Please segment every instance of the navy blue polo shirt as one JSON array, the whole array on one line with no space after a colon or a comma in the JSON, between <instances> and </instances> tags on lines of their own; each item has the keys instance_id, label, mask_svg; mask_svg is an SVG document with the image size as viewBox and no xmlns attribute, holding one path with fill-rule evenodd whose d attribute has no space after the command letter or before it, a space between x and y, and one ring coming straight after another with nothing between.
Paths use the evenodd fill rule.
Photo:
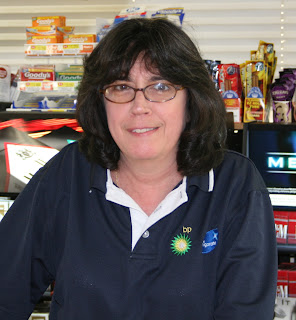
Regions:
<instances>
[{"instance_id":1,"label":"navy blue polo shirt","mask_svg":"<svg viewBox=\"0 0 296 320\"><path fill-rule=\"evenodd\" d=\"M215 183L209 193L209 175L188 177L186 188L188 200L148 228L149 237L141 237L131 251L132 234L129 208L106 200L106 170L97 165L91 165L79 151L76 142L65 148L37 172L0 223L0 319L11 320L27 319L44 291L52 281L56 281L50 315L51 320L107 319L111 320L168 319L173 320L190 319L272 320L276 288L277 265L276 246L273 213L268 193L258 172L250 160L235 152L226 152L224 162L214 170Z\"/></svg>"}]
</instances>

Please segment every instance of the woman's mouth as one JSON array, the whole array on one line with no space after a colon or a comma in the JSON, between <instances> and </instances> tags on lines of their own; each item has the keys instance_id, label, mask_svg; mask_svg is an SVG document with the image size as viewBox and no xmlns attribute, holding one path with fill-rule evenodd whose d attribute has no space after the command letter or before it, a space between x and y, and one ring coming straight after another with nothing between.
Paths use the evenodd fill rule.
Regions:
<instances>
[{"instance_id":1,"label":"woman's mouth","mask_svg":"<svg viewBox=\"0 0 296 320\"><path fill-rule=\"evenodd\" d=\"M133 129L132 132L135 133L144 133L157 129L155 128L143 128L141 129Z\"/></svg>"}]
</instances>

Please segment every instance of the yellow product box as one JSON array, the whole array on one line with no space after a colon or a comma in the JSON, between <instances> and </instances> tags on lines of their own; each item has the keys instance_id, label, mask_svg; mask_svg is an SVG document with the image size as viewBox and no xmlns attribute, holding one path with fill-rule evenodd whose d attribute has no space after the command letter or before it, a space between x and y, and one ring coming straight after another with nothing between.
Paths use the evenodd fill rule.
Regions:
<instances>
[{"instance_id":1,"label":"yellow product box","mask_svg":"<svg viewBox=\"0 0 296 320\"><path fill-rule=\"evenodd\" d=\"M52 35L50 36L36 36L28 37L27 40L27 44L43 44L58 43L62 43L63 41L63 36L58 36Z\"/></svg>"},{"instance_id":2,"label":"yellow product box","mask_svg":"<svg viewBox=\"0 0 296 320\"><path fill-rule=\"evenodd\" d=\"M33 27L40 26L48 26L52 25L57 26L65 26L66 24L66 17L64 16L41 16L37 17L32 17L32 25Z\"/></svg>"},{"instance_id":3,"label":"yellow product box","mask_svg":"<svg viewBox=\"0 0 296 320\"><path fill-rule=\"evenodd\" d=\"M96 42L96 35L94 34L69 34L64 36L64 43L92 43Z\"/></svg>"},{"instance_id":4,"label":"yellow product box","mask_svg":"<svg viewBox=\"0 0 296 320\"><path fill-rule=\"evenodd\" d=\"M38 36L47 36L49 35L62 36L65 34L70 34L74 33L74 27L68 26L62 27L52 26L54 25L50 26L46 26L28 27L26 29L26 33L27 37Z\"/></svg>"}]
</instances>

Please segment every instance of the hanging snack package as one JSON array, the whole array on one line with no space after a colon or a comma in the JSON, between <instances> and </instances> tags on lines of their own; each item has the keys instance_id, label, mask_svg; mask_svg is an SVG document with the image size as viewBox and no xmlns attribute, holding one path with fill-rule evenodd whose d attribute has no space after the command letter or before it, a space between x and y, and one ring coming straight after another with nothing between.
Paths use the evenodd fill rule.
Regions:
<instances>
[{"instance_id":1,"label":"hanging snack package","mask_svg":"<svg viewBox=\"0 0 296 320\"><path fill-rule=\"evenodd\" d=\"M279 73L281 78L275 80L275 82L271 85L271 89L273 112L273 122L280 122L291 123L293 120L293 99L295 95L296 79L296 72L295 74L290 70L285 70Z\"/></svg>"},{"instance_id":2,"label":"hanging snack package","mask_svg":"<svg viewBox=\"0 0 296 320\"><path fill-rule=\"evenodd\" d=\"M265 121L266 114L265 110L266 106L267 86L267 67L264 60L256 60L252 61L246 61L245 78L245 90L244 113L244 122L257 121Z\"/></svg>"}]
</instances>

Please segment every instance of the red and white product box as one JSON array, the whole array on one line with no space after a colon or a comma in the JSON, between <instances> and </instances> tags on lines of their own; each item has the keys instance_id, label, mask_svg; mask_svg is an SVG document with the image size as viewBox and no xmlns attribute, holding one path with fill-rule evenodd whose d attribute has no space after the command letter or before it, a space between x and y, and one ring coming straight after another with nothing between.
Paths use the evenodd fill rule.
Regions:
<instances>
[{"instance_id":1,"label":"red and white product box","mask_svg":"<svg viewBox=\"0 0 296 320\"><path fill-rule=\"evenodd\" d=\"M276 292L277 297L286 298L290 295L287 294L289 293L288 290L288 270L278 270L277 288L277 294Z\"/></svg>"},{"instance_id":2,"label":"red and white product box","mask_svg":"<svg viewBox=\"0 0 296 320\"><path fill-rule=\"evenodd\" d=\"M20 80L23 81L54 81L55 79L55 72L54 67L41 67L35 66L37 67L32 66L34 67L22 67L20 73Z\"/></svg>"},{"instance_id":3,"label":"red and white product box","mask_svg":"<svg viewBox=\"0 0 296 320\"><path fill-rule=\"evenodd\" d=\"M276 235L277 243L279 243L283 244L287 243L288 235L288 228L289 216L289 212L283 211L274 211L274 215L275 225Z\"/></svg>"},{"instance_id":4,"label":"red and white product box","mask_svg":"<svg viewBox=\"0 0 296 320\"><path fill-rule=\"evenodd\" d=\"M288 293L289 297L296 297L296 270L289 270L288 275Z\"/></svg>"},{"instance_id":5,"label":"red and white product box","mask_svg":"<svg viewBox=\"0 0 296 320\"><path fill-rule=\"evenodd\" d=\"M296 212L289 212L289 216L288 231L288 244L296 244Z\"/></svg>"}]
</instances>

